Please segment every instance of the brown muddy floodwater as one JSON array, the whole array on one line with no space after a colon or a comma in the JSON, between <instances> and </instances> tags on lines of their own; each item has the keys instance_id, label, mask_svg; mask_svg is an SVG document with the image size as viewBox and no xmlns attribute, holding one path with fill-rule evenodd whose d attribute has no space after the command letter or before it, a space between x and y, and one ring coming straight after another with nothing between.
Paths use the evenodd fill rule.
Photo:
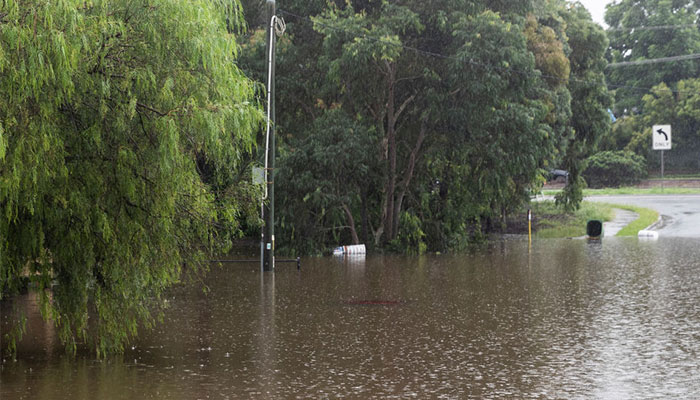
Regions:
<instances>
[{"instance_id":1,"label":"brown muddy floodwater","mask_svg":"<svg viewBox=\"0 0 700 400\"><path fill-rule=\"evenodd\" d=\"M173 290L165 321L138 339L121 357L98 361L88 353L66 358L52 331L41 323L31 296L22 300L30 315L29 333L19 347L18 361L2 361L0 393L1 399L225 399L390 398L617 399L700 398L700 247L695 239L665 239L646 243L635 238L605 238L601 244L578 240L544 240L535 242L530 253L526 241L512 240L495 243L465 255L431 255L419 257L371 256L364 258L303 258L300 273L293 264L279 264L275 274L260 274L258 264L226 266L213 270L206 282L211 291L206 295L195 285Z\"/></svg>"}]
</instances>

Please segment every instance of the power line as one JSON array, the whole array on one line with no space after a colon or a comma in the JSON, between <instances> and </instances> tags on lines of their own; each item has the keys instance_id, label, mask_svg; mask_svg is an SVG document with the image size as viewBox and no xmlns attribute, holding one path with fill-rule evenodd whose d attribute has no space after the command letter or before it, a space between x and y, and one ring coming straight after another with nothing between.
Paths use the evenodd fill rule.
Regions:
<instances>
[{"instance_id":1,"label":"power line","mask_svg":"<svg viewBox=\"0 0 700 400\"><path fill-rule=\"evenodd\" d=\"M647 59L632 61L625 62L609 63L606 68L613 68L629 66L643 65L670 62L687 60L691 60L700 58L700 53L694 53L696 54L683 55L681 56L665 57L653 59Z\"/></svg>"},{"instance_id":2,"label":"power line","mask_svg":"<svg viewBox=\"0 0 700 400\"><path fill-rule=\"evenodd\" d=\"M664 30L670 30L690 28L697 28L698 26L694 24L682 24L680 25L666 25L650 26L630 27L608 28L607 30L608 32L629 31L633 32L636 31L640 31L649 30L653 31Z\"/></svg>"}]
</instances>

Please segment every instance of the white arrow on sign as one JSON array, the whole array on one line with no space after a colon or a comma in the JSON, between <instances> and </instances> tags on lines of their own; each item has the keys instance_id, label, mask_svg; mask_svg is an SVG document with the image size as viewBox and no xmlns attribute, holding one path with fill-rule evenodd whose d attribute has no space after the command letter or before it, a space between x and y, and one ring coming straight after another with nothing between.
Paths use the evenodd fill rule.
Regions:
<instances>
[{"instance_id":1,"label":"white arrow on sign","mask_svg":"<svg viewBox=\"0 0 700 400\"><path fill-rule=\"evenodd\" d=\"M654 125L652 128L652 132L653 150L671 150L671 125Z\"/></svg>"}]
</instances>

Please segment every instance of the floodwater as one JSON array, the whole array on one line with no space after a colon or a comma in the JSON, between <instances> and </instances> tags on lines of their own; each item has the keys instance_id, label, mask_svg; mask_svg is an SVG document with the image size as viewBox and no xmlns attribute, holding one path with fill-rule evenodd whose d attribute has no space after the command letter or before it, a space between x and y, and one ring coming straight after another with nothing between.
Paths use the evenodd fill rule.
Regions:
<instances>
[{"instance_id":1,"label":"floodwater","mask_svg":"<svg viewBox=\"0 0 700 400\"><path fill-rule=\"evenodd\" d=\"M430 255L419 257L381 256L303 259L301 272L292 264L278 264L276 273L260 274L258 264L226 266L213 270L206 282L210 290L206 295L196 285L173 290L165 320L149 333L145 332L122 356L98 361L88 353L66 358L51 329L41 324L32 297L22 299L30 314L30 332L20 346L17 361L3 360L0 390L1 399L230 399L359 398L621 399L700 398L700 249L697 240L677 238L643 242L635 238L606 238L600 244L579 240L546 240L534 242L530 252L524 240L505 240L464 255Z\"/></svg>"}]
</instances>

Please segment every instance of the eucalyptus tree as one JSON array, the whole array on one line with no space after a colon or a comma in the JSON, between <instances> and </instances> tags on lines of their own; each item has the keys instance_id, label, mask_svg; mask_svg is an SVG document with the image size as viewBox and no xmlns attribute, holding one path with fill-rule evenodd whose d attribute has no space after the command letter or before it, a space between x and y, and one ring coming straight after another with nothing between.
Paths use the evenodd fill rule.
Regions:
<instances>
[{"instance_id":1,"label":"eucalyptus tree","mask_svg":"<svg viewBox=\"0 0 700 400\"><path fill-rule=\"evenodd\" d=\"M455 237L468 237L471 223L478 226L494 217L500 217L527 199L527 190L537 178L545 160L550 159L554 151L551 127L545 124L549 109L539 95L542 83L541 74L535 67L535 58L528 48L522 25L509 22L489 9L475 15L465 15L455 24L455 57L450 60L449 83L456 95L449 99L447 111L450 134L446 156L441 163L434 163L442 172L444 184L448 186L446 201L452 210L444 223L454 225L449 229Z\"/></svg>"},{"instance_id":2,"label":"eucalyptus tree","mask_svg":"<svg viewBox=\"0 0 700 400\"><path fill-rule=\"evenodd\" d=\"M571 50L566 33L566 23L561 15L564 10L561 3L548 2L546 7L538 7L535 13L529 13L526 19L524 33L527 41L528 49L535 57L535 68L541 73L542 81L538 97L547 105L548 113L545 121L552 130L552 134L550 138L554 146L554 153L551 159L545 161L543 166L548 168L559 167L573 133L571 122L572 115L571 106L572 98L568 87L571 70L569 57Z\"/></svg>"},{"instance_id":3,"label":"eucalyptus tree","mask_svg":"<svg viewBox=\"0 0 700 400\"><path fill-rule=\"evenodd\" d=\"M359 244L361 239L364 243L369 236L367 208L363 207L368 190L381 185L381 176L376 172L379 168L379 160L371 150L377 147L376 138L371 127L364 126L340 108L325 110L313 123L306 136L285 149L286 153L282 160L278 177L279 190L286 195L280 197L279 208L284 210L279 219L279 226L285 234L285 247L304 254L316 254L319 250L318 243L346 243Z\"/></svg>"},{"instance_id":4,"label":"eucalyptus tree","mask_svg":"<svg viewBox=\"0 0 700 400\"><path fill-rule=\"evenodd\" d=\"M599 25L593 22L589 12L580 4L575 4L562 13L566 26L566 33L571 51L569 56L571 71L568 87L571 94L571 113L570 125L573 130L573 136L567 146L563 159L563 166L569 173L568 184L556 200L568 209L577 209L581 203L584 184L581 175L585 167L585 159L594 154L601 139L610 133L610 117L607 111L612 105L612 99L605 80L605 71L606 65L605 54L608 44L605 33Z\"/></svg>"},{"instance_id":5,"label":"eucalyptus tree","mask_svg":"<svg viewBox=\"0 0 700 400\"><path fill-rule=\"evenodd\" d=\"M384 182L380 191L381 207L373 227L374 244L385 243L395 239L398 233L399 218L405 196L411 185L418 153L425 139L427 124L421 121L417 107L420 103L419 82L424 73L424 62L412 52L406 51L407 40L420 34L424 28L419 16L408 7L382 2L373 14L367 11L357 12L350 3L342 7L331 6L323 14L314 18L315 29L324 36L323 53L319 61L326 68L329 80L335 87L333 100L358 119L371 122L376 129L381 147L375 150L375 155L381 159Z\"/></svg>"},{"instance_id":6,"label":"eucalyptus tree","mask_svg":"<svg viewBox=\"0 0 700 400\"><path fill-rule=\"evenodd\" d=\"M118 351L136 334L141 325L150 326L164 303L163 292L186 276L196 276L205 269L209 255L226 249L237 233L241 219L256 212L255 189L249 184L231 177L241 174L241 158L251 150L262 114L254 100L254 85L236 66L237 43L227 28L241 23L238 2L209 0L178 2L159 0L62 1L8 0L0 4L0 215L0 297L11 300L27 283L39 293L43 316L55 324L60 338L72 352L79 343L88 342L100 354Z\"/></svg>"}]
</instances>

